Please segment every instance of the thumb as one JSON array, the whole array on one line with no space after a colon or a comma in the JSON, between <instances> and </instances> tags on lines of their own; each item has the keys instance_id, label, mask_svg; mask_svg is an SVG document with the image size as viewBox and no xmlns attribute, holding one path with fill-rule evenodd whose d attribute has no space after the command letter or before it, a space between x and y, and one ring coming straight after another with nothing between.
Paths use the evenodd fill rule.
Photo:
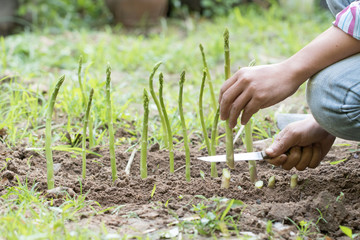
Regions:
<instances>
[{"instance_id":1,"label":"thumb","mask_svg":"<svg viewBox=\"0 0 360 240\"><path fill-rule=\"evenodd\" d=\"M288 150L292 147L296 145L296 137L294 137L286 128L278 134L275 139L271 146L265 150L265 151L268 156L273 158L285 153Z\"/></svg>"}]
</instances>

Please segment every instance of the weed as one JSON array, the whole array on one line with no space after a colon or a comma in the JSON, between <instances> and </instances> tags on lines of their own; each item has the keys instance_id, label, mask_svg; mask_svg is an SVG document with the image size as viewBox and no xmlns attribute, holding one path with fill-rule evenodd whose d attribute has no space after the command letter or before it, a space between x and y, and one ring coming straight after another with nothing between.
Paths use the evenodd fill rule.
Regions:
<instances>
[{"instance_id":1,"label":"weed","mask_svg":"<svg viewBox=\"0 0 360 240\"><path fill-rule=\"evenodd\" d=\"M352 240L356 238L358 236L360 236L360 233L354 234L353 233L351 228L344 226L339 226L339 227L343 233L347 236Z\"/></svg>"},{"instance_id":2,"label":"weed","mask_svg":"<svg viewBox=\"0 0 360 240\"><path fill-rule=\"evenodd\" d=\"M207 205L203 202L201 202L193 206L191 210L195 212L200 217L192 222L188 222L188 224L193 225L198 233L202 235L210 236L214 236L215 232L220 231L225 232L230 229L226 226L231 226L232 230L236 221L234 220L238 215L233 216L228 214L230 210L236 207L245 207L242 201L232 199L232 200L221 198L212 198L210 200L213 206Z\"/></svg>"}]
</instances>

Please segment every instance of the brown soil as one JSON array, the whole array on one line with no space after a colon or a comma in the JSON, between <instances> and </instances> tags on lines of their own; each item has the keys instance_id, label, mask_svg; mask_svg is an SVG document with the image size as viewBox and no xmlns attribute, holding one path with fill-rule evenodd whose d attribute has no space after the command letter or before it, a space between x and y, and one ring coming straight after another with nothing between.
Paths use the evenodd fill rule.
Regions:
<instances>
[{"instance_id":1,"label":"brown soil","mask_svg":"<svg viewBox=\"0 0 360 240\"><path fill-rule=\"evenodd\" d=\"M84 214L81 221L90 222L95 228L102 221L111 229L125 233L138 234L149 232L154 239L159 238L159 229L171 229L169 224L179 218L193 216L192 205L205 200L194 196L200 195L210 198L214 196L240 200L246 204L246 208L232 209L229 214L235 216L240 216L237 224L239 232L252 232L262 239L266 238L266 220L274 220L275 239L295 239L294 233L298 233L291 220L298 223L302 220L315 223L319 218L321 213L324 220L320 220L311 232L319 232L312 237L328 236L339 240L343 235L339 229L339 225L349 226L355 233L360 231L360 163L357 153L349 151L357 147L357 143L351 142L347 145L335 146L318 168L297 173L299 177L299 186L294 189L289 188L290 176L297 171L285 171L279 168L275 168L265 162L258 162L258 178L264 181L264 188L258 189L249 181L248 166L246 162L237 163L235 168L232 172L231 187L227 189L220 189L221 178L210 178L210 165L195 159L198 155L206 155L206 150L200 150L197 141L193 141L191 152L191 182L185 181L185 155L181 152L175 152L175 174L169 174L168 155L167 150L160 150L153 145L148 153L148 179L142 180L139 176L139 153L137 153L129 177L123 173L132 151L125 152L128 146L121 146L115 151L119 178L112 184L109 155L106 147L93 149L103 157L88 155L87 168L87 179L82 181L82 190L79 181L81 174L81 157L65 152L54 152L55 176L55 185L67 190L70 195L87 193L87 199L97 201L103 207L125 205L115 213L111 211L91 217ZM0 162L0 196L5 193L7 187L16 185L16 175L24 183L26 179L30 185L36 183L38 191L46 192L46 161L43 153L26 150L25 146L20 146L10 150L0 142L0 159L10 159L5 166L5 161ZM54 197L56 206L62 203L62 194L48 193L46 197ZM276 177L276 184L274 189L267 188L267 181L271 175ZM344 159L348 160L332 166L329 162ZM220 176L224 164L218 164L218 172ZM151 198L151 193L156 183L155 194ZM219 147L219 153L225 151ZM206 174L203 178L201 171Z\"/></svg>"}]
</instances>

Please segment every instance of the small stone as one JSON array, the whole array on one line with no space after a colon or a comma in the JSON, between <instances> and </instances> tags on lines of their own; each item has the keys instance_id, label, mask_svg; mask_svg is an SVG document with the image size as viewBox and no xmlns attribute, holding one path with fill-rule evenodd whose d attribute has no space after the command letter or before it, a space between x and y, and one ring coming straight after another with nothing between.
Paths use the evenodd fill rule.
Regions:
<instances>
[{"instance_id":1,"label":"small stone","mask_svg":"<svg viewBox=\"0 0 360 240\"><path fill-rule=\"evenodd\" d=\"M156 143L151 146L149 151L151 152L155 152L159 150L160 148L159 143Z\"/></svg>"},{"instance_id":2,"label":"small stone","mask_svg":"<svg viewBox=\"0 0 360 240\"><path fill-rule=\"evenodd\" d=\"M46 191L49 197L58 197L56 198L65 197L66 195L67 192L71 197L73 197L75 196L75 193L73 189L66 187L57 187L53 189L51 189Z\"/></svg>"},{"instance_id":3,"label":"small stone","mask_svg":"<svg viewBox=\"0 0 360 240\"><path fill-rule=\"evenodd\" d=\"M2 178L7 178L5 179L12 180L14 178L15 174L15 173L9 170L5 171L2 175Z\"/></svg>"},{"instance_id":4,"label":"small stone","mask_svg":"<svg viewBox=\"0 0 360 240\"><path fill-rule=\"evenodd\" d=\"M151 220L156 218L159 217L159 213L154 211L152 212L148 212L141 215L142 218L146 218Z\"/></svg>"},{"instance_id":5,"label":"small stone","mask_svg":"<svg viewBox=\"0 0 360 240\"><path fill-rule=\"evenodd\" d=\"M53 165L54 173L58 173L60 171L61 167L61 163L56 163Z\"/></svg>"}]
</instances>

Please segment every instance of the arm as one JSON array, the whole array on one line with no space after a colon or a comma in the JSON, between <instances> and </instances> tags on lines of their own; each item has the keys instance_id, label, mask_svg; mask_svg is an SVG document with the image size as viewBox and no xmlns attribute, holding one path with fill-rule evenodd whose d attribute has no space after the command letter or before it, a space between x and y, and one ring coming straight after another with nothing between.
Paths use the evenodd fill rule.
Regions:
<instances>
[{"instance_id":1,"label":"arm","mask_svg":"<svg viewBox=\"0 0 360 240\"><path fill-rule=\"evenodd\" d=\"M251 116L259 110L273 105L281 101L294 93L303 82L316 73L326 67L334 63L347 57L360 52L360 41L347 34L339 28L332 26L316 38L310 43L290 58L278 64L267 65L241 69L225 82L221 88L219 100L220 106L220 116L222 120L229 119L230 127L234 127L242 110L241 124L247 123Z\"/></svg>"}]
</instances>

